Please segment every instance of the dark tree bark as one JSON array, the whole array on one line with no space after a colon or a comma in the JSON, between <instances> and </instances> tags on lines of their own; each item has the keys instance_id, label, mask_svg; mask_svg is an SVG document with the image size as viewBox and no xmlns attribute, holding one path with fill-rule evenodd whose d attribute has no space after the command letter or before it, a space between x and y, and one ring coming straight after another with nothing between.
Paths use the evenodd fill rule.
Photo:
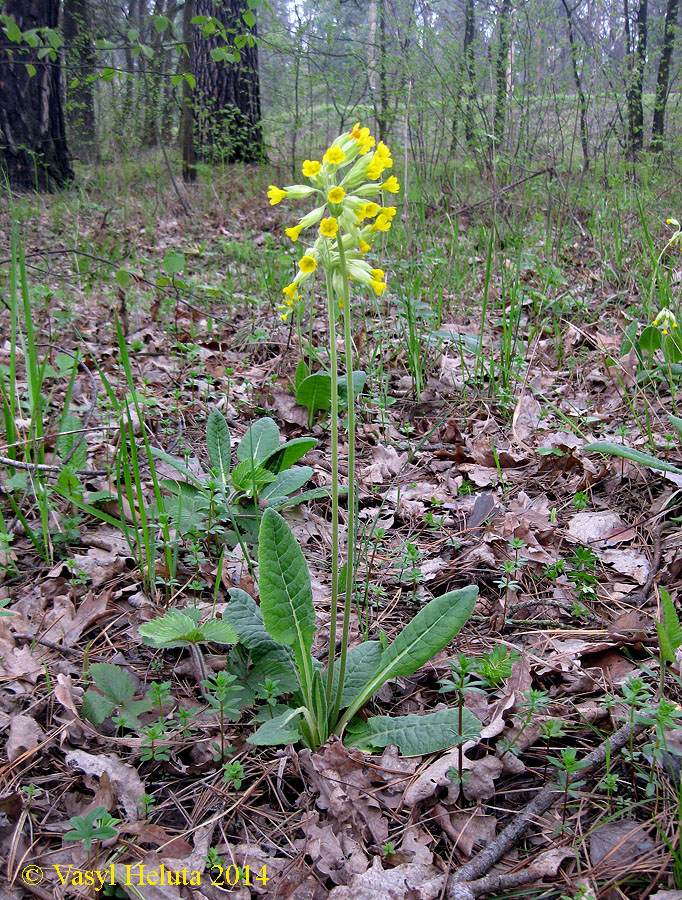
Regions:
<instances>
[{"instance_id":1,"label":"dark tree bark","mask_svg":"<svg viewBox=\"0 0 682 900\"><path fill-rule=\"evenodd\" d=\"M463 51L458 63L454 85L455 95L455 106L452 131L451 153L456 154L460 118L463 109L465 136L468 146L473 142L473 117L472 94L475 74L473 45L475 24L474 13L474 0L466 0L463 45Z\"/></svg>"},{"instance_id":2,"label":"dark tree bark","mask_svg":"<svg viewBox=\"0 0 682 900\"><path fill-rule=\"evenodd\" d=\"M466 0L465 15L465 26L463 44L463 56L468 79L466 93L464 117L465 127L465 140L470 147L473 143L474 131L473 107L475 84L475 59L474 55L475 19L474 0Z\"/></svg>"},{"instance_id":3,"label":"dark tree bark","mask_svg":"<svg viewBox=\"0 0 682 900\"><path fill-rule=\"evenodd\" d=\"M636 32L636 39L631 33L629 18L628 0L624 0L625 32L627 56L627 85L626 89L628 114L628 152L633 159L643 148L644 125L643 108L643 84L646 61L648 32L648 0L640 0L637 13Z\"/></svg>"},{"instance_id":4,"label":"dark tree bark","mask_svg":"<svg viewBox=\"0 0 682 900\"><path fill-rule=\"evenodd\" d=\"M194 138L194 122L192 92L190 84L184 79L182 89L181 137L182 159L182 176L184 182L189 183L196 180L196 172ZM183 41L184 47L181 51L181 72L186 73L192 73L193 67L194 47L192 39L192 31L191 20L194 15L194 0L186 0L183 15Z\"/></svg>"},{"instance_id":5,"label":"dark tree bark","mask_svg":"<svg viewBox=\"0 0 682 900\"><path fill-rule=\"evenodd\" d=\"M218 35L204 37L197 26L194 30L195 122L196 153L198 157L206 159L221 159L227 162L257 162L263 160L264 152L261 125L261 108L257 45L237 47L239 61L214 61L211 52L225 45L224 39ZM195 0L195 14L214 17L225 26L230 46L234 45L235 39L248 33L255 37L256 27L249 29L243 20L243 13L250 8L243 0Z\"/></svg>"},{"instance_id":6,"label":"dark tree bark","mask_svg":"<svg viewBox=\"0 0 682 900\"><path fill-rule=\"evenodd\" d=\"M0 166L11 187L17 190L51 191L66 184L73 176L68 156L61 93L59 56L52 60L49 55L39 60L38 52L40 48L10 41L0 31ZM4 0L1 10L12 18L22 32L35 28L57 28L59 15L59 0L43 0L39 3L31 0ZM33 77L27 66L32 66L35 71Z\"/></svg>"},{"instance_id":7,"label":"dark tree bark","mask_svg":"<svg viewBox=\"0 0 682 900\"><path fill-rule=\"evenodd\" d=\"M495 75L496 82L495 97L494 124L495 152L499 151L504 136L507 104L507 74L508 60L511 36L511 0L502 0L499 18L499 33Z\"/></svg>"},{"instance_id":8,"label":"dark tree bark","mask_svg":"<svg viewBox=\"0 0 682 900\"><path fill-rule=\"evenodd\" d=\"M73 153L84 162L90 162L97 157L98 150L95 121L94 83L87 78L93 75L95 60L88 0L64 0L62 31L65 43L66 120L70 147Z\"/></svg>"},{"instance_id":9,"label":"dark tree bark","mask_svg":"<svg viewBox=\"0 0 682 900\"><path fill-rule=\"evenodd\" d=\"M666 106L667 102L670 68L675 38L679 7L679 0L668 0L665 19L663 46L659 63L653 118L651 148L652 152L660 152L663 147L663 142Z\"/></svg>"},{"instance_id":10,"label":"dark tree bark","mask_svg":"<svg viewBox=\"0 0 682 900\"><path fill-rule=\"evenodd\" d=\"M580 133L583 156L583 167L586 172L589 166L587 122L587 107L585 95L583 90L579 71L578 70L578 50L574 35L572 14L575 8L570 8L566 0L562 0L567 19L568 35L574 81L578 95L580 123Z\"/></svg>"}]
</instances>

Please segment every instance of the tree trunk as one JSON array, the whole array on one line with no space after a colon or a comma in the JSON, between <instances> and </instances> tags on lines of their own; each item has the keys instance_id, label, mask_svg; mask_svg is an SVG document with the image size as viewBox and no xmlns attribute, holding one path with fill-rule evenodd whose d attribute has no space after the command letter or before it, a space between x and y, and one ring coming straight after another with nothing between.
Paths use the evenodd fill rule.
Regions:
<instances>
[{"instance_id":1,"label":"tree trunk","mask_svg":"<svg viewBox=\"0 0 682 900\"><path fill-rule=\"evenodd\" d=\"M679 7L679 0L668 0L665 19L663 46L659 63L653 118L651 148L652 152L660 152L663 148L663 142L666 105L667 103L670 67L675 38Z\"/></svg>"},{"instance_id":2,"label":"tree trunk","mask_svg":"<svg viewBox=\"0 0 682 900\"><path fill-rule=\"evenodd\" d=\"M633 154L635 155L642 151L644 134L643 91L644 74L646 65L648 32L648 0L640 0L637 19L637 44L635 54L634 76L633 83L633 125L632 144Z\"/></svg>"},{"instance_id":3,"label":"tree trunk","mask_svg":"<svg viewBox=\"0 0 682 900\"><path fill-rule=\"evenodd\" d=\"M197 156L206 159L220 159L229 163L262 161L264 154L261 123L260 89L257 45L249 46L256 34L256 26L248 28L242 14L250 10L245 0L224 0L223 4L214 0L195 0L195 15L213 17L224 26L229 42L226 59L216 61L211 53L225 47L225 39L218 33L205 38L197 26L194 31L195 43L194 61L195 89L195 133ZM252 39L242 45L240 40L247 36ZM232 50L235 54L235 62L230 58Z\"/></svg>"},{"instance_id":4,"label":"tree trunk","mask_svg":"<svg viewBox=\"0 0 682 900\"><path fill-rule=\"evenodd\" d=\"M35 49L24 42L14 44L0 31L0 166L11 187L17 190L49 191L64 186L73 176L67 150L60 84L60 62L58 54L39 58L42 41ZM3 0L2 11L10 16L22 32L36 28L58 28L59 0L43 0L39 3L28 0Z\"/></svg>"},{"instance_id":5,"label":"tree trunk","mask_svg":"<svg viewBox=\"0 0 682 900\"><path fill-rule=\"evenodd\" d=\"M568 4L566 0L562 0L567 19L568 35L574 81L578 97L580 122L580 133L583 156L583 167L586 172L589 166L587 122L587 107L585 95L583 90L579 71L578 70L578 49L575 41L572 16L573 9L569 8Z\"/></svg>"},{"instance_id":6,"label":"tree trunk","mask_svg":"<svg viewBox=\"0 0 682 900\"><path fill-rule=\"evenodd\" d=\"M92 162L97 156L98 149L95 123L94 82L87 79L93 75L95 62L88 0L64 0L63 19L62 27L65 44L66 118L71 150L84 162Z\"/></svg>"},{"instance_id":7,"label":"tree trunk","mask_svg":"<svg viewBox=\"0 0 682 900\"><path fill-rule=\"evenodd\" d=\"M465 26L463 44L463 54L468 80L466 94L464 118L465 126L465 140L470 147L473 142L474 133L473 104L475 84L475 62L474 53L475 21L474 0L466 0L465 15Z\"/></svg>"},{"instance_id":8,"label":"tree trunk","mask_svg":"<svg viewBox=\"0 0 682 900\"><path fill-rule=\"evenodd\" d=\"M191 86L185 78L182 87L181 140L182 152L182 176L185 183L195 182L196 178L196 172L194 138L194 122L192 92ZM183 16L183 41L184 47L181 51L181 72L186 73L192 73L194 53L191 20L194 15L194 0L186 0Z\"/></svg>"},{"instance_id":9,"label":"tree trunk","mask_svg":"<svg viewBox=\"0 0 682 900\"><path fill-rule=\"evenodd\" d=\"M511 0L503 0L499 16L499 37L495 75L496 81L494 123L495 153L499 152L504 136L507 105L507 79L509 54L511 34Z\"/></svg>"},{"instance_id":10,"label":"tree trunk","mask_svg":"<svg viewBox=\"0 0 682 900\"><path fill-rule=\"evenodd\" d=\"M628 116L628 129L627 142L629 155L634 159L642 149L644 125L643 120L643 83L646 60L648 30L647 26L648 0L640 0L638 9L636 27L636 36L631 34L629 15L628 0L624 0L625 34L627 55L626 60L626 71L627 75L626 92Z\"/></svg>"}]
</instances>

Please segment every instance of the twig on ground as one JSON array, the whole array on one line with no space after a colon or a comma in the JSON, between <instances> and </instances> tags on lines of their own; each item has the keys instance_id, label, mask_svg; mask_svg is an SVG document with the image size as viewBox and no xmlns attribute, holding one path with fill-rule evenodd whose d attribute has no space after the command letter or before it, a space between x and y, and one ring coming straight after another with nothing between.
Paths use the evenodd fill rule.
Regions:
<instances>
[{"instance_id":1,"label":"twig on ground","mask_svg":"<svg viewBox=\"0 0 682 900\"><path fill-rule=\"evenodd\" d=\"M529 804L515 816L513 820L489 846L485 848L449 877L447 887L447 900L473 900L494 886L491 880L490 887L481 884L490 880L482 878L494 864L500 861L503 857L525 833L530 826L562 796L563 787L556 782L542 788ZM608 746L612 758L630 741L631 735L636 734L643 730L644 725L638 724L632 726L626 723L585 758L585 766L569 777L569 784L584 778L605 762Z\"/></svg>"}]
</instances>

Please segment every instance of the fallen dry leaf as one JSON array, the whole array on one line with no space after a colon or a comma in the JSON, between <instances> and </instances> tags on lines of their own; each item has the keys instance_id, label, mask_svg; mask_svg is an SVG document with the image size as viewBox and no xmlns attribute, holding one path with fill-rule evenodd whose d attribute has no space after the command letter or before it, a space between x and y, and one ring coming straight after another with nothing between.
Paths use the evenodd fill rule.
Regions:
<instances>
[{"instance_id":1,"label":"fallen dry leaf","mask_svg":"<svg viewBox=\"0 0 682 900\"><path fill-rule=\"evenodd\" d=\"M10 733L5 746L5 751L8 761L12 763L25 753L32 750L39 745L45 736L44 731L33 718L23 715L19 715L12 718L10 726Z\"/></svg>"},{"instance_id":2,"label":"fallen dry leaf","mask_svg":"<svg viewBox=\"0 0 682 900\"><path fill-rule=\"evenodd\" d=\"M125 763L116 756L112 754L93 755L81 750L75 750L66 754L65 760L68 765L81 771L90 776L101 778L104 773L108 776L116 797L120 802L129 819L136 821L140 818L141 812L139 804L139 797L145 793L145 787L135 768Z\"/></svg>"}]
</instances>

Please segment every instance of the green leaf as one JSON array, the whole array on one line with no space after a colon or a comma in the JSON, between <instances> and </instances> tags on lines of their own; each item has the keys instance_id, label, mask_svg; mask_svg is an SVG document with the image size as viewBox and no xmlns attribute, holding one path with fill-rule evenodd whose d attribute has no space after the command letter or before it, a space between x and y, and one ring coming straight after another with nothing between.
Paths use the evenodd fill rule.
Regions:
<instances>
[{"instance_id":1,"label":"green leaf","mask_svg":"<svg viewBox=\"0 0 682 900\"><path fill-rule=\"evenodd\" d=\"M206 440L209 457L212 465L224 484L228 483L230 470L231 454L231 443L229 429L224 415L215 407L208 417L206 429Z\"/></svg>"},{"instance_id":2,"label":"green leaf","mask_svg":"<svg viewBox=\"0 0 682 900\"><path fill-rule=\"evenodd\" d=\"M185 267L185 259L184 254L174 250L170 250L165 256L162 265L163 270L167 275L172 276L181 273Z\"/></svg>"},{"instance_id":3,"label":"green leaf","mask_svg":"<svg viewBox=\"0 0 682 900\"><path fill-rule=\"evenodd\" d=\"M468 586L433 599L411 620L382 654L379 668L372 678L349 704L349 708L337 727L337 733L343 726L372 695L382 685L391 678L408 676L418 669L445 647L467 621L473 610L478 592L477 586Z\"/></svg>"},{"instance_id":4,"label":"green leaf","mask_svg":"<svg viewBox=\"0 0 682 900\"><path fill-rule=\"evenodd\" d=\"M238 634L241 644L249 650L254 667L248 678L249 687L258 687L268 677L278 680L284 692L292 692L298 690L300 686L294 668L293 658L290 649L274 640L266 630L260 608L253 599L243 590L235 588L229 591L230 601L225 609L224 616Z\"/></svg>"},{"instance_id":5,"label":"green leaf","mask_svg":"<svg viewBox=\"0 0 682 900\"><path fill-rule=\"evenodd\" d=\"M275 475L258 464L250 460L238 463L233 470L231 476L232 484L236 490L245 492L251 497L255 492L260 492L260 488L265 486L275 481Z\"/></svg>"},{"instance_id":6,"label":"green leaf","mask_svg":"<svg viewBox=\"0 0 682 900\"><path fill-rule=\"evenodd\" d=\"M261 491L260 496L262 500L270 498L284 497L284 498L298 490L311 478L313 471L311 467L305 466L300 467L295 467L279 473L275 480Z\"/></svg>"},{"instance_id":7,"label":"green leaf","mask_svg":"<svg viewBox=\"0 0 682 900\"><path fill-rule=\"evenodd\" d=\"M251 28L256 25L256 18L254 14L249 10L245 10L242 14L243 19L246 25Z\"/></svg>"},{"instance_id":8,"label":"green leaf","mask_svg":"<svg viewBox=\"0 0 682 900\"><path fill-rule=\"evenodd\" d=\"M676 658L676 652L682 645L682 627L672 600L668 591L661 587L659 590L661 599L662 616L663 622L657 624L662 655L666 661L674 663ZM664 644L666 652L664 653Z\"/></svg>"},{"instance_id":9,"label":"green leaf","mask_svg":"<svg viewBox=\"0 0 682 900\"><path fill-rule=\"evenodd\" d=\"M317 441L312 438L301 437L289 441L277 447L275 451L271 453L260 462L262 466L275 474L277 474L289 468L310 450L317 445Z\"/></svg>"},{"instance_id":10,"label":"green leaf","mask_svg":"<svg viewBox=\"0 0 682 900\"><path fill-rule=\"evenodd\" d=\"M109 663L99 663L90 665L89 671L98 689L111 701L117 705L121 705L134 696L134 687L131 677L117 665Z\"/></svg>"},{"instance_id":11,"label":"green leaf","mask_svg":"<svg viewBox=\"0 0 682 900\"><path fill-rule=\"evenodd\" d=\"M678 474L682 474L682 470L672 464L658 458L650 454L640 451L632 449L623 445L605 441L600 441L586 445L582 448L584 452L600 452L609 455L625 458L637 463L644 465L650 468L671 472Z\"/></svg>"},{"instance_id":12,"label":"green leaf","mask_svg":"<svg viewBox=\"0 0 682 900\"><path fill-rule=\"evenodd\" d=\"M682 359L682 347L680 343L679 329L675 329L674 331L664 336L663 347L663 351L667 362L678 364Z\"/></svg>"},{"instance_id":13,"label":"green leaf","mask_svg":"<svg viewBox=\"0 0 682 900\"><path fill-rule=\"evenodd\" d=\"M212 619L202 625L197 624L191 614L194 610L186 610L184 614L172 609L163 616L141 625L138 629L146 644L159 648L170 648L186 646L193 643L202 643L213 642L221 644L232 644L237 642L238 637L234 630L227 621Z\"/></svg>"},{"instance_id":14,"label":"green leaf","mask_svg":"<svg viewBox=\"0 0 682 900\"><path fill-rule=\"evenodd\" d=\"M383 650L379 641L367 641L353 647L347 652L346 669L343 688L340 700L340 708L344 710L376 673L379 667ZM335 697L338 683L339 668L337 663L334 668L332 690ZM323 677L326 679L326 670Z\"/></svg>"},{"instance_id":15,"label":"green leaf","mask_svg":"<svg viewBox=\"0 0 682 900\"><path fill-rule=\"evenodd\" d=\"M681 439L682 437L682 418L669 414L668 418L678 433Z\"/></svg>"},{"instance_id":16,"label":"green leaf","mask_svg":"<svg viewBox=\"0 0 682 900\"><path fill-rule=\"evenodd\" d=\"M309 571L303 554L287 522L273 509L267 508L262 516L259 535L259 583L262 615L266 629L275 640L292 648L296 662L306 702L310 703L311 697L313 662L310 654L315 628L315 615Z\"/></svg>"},{"instance_id":17,"label":"green leaf","mask_svg":"<svg viewBox=\"0 0 682 900\"><path fill-rule=\"evenodd\" d=\"M132 281L132 277L129 271L120 267L115 274L116 280L121 288L125 290L131 285Z\"/></svg>"},{"instance_id":18,"label":"green leaf","mask_svg":"<svg viewBox=\"0 0 682 900\"><path fill-rule=\"evenodd\" d=\"M192 90L196 87L196 80L194 75L189 72L184 73L184 77L187 83Z\"/></svg>"},{"instance_id":19,"label":"green leaf","mask_svg":"<svg viewBox=\"0 0 682 900\"><path fill-rule=\"evenodd\" d=\"M35 66L29 63L26 63L26 70L30 78L33 78L36 74L36 70Z\"/></svg>"},{"instance_id":20,"label":"green leaf","mask_svg":"<svg viewBox=\"0 0 682 900\"><path fill-rule=\"evenodd\" d=\"M240 462L253 459L255 463L260 463L276 450L279 445L279 431L275 422L270 417L263 417L255 422L245 433L237 449L237 458Z\"/></svg>"},{"instance_id":21,"label":"green leaf","mask_svg":"<svg viewBox=\"0 0 682 900\"><path fill-rule=\"evenodd\" d=\"M297 391L298 388L304 379L310 375L310 370L304 359L301 359L297 365L295 372L294 384Z\"/></svg>"},{"instance_id":22,"label":"green leaf","mask_svg":"<svg viewBox=\"0 0 682 900\"><path fill-rule=\"evenodd\" d=\"M222 619L211 619L201 625L201 630L203 637L201 641L227 645L235 644L238 640L238 636L232 627L227 622Z\"/></svg>"},{"instance_id":23,"label":"green leaf","mask_svg":"<svg viewBox=\"0 0 682 900\"><path fill-rule=\"evenodd\" d=\"M88 689L84 694L82 698L82 712L85 718L89 720L93 725L98 726L109 716L113 713L116 704L92 689Z\"/></svg>"},{"instance_id":24,"label":"green leaf","mask_svg":"<svg viewBox=\"0 0 682 900\"><path fill-rule=\"evenodd\" d=\"M429 754L458 746L468 740L476 740L480 734L481 722L465 708L462 712L462 732L460 733L459 708L449 708L423 715L412 714L400 717L380 716L371 718L366 722L349 729L345 743L359 747L368 752L391 745L396 745L403 756L415 756Z\"/></svg>"},{"instance_id":25,"label":"green leaf","mask_svg":"<svg viewBox=\"0 0 682 900\"><path fill-rule=\"evenodd\" d=\"M651 355L662 346L662 335L659 329L652 325L648 325L643 331L638 341L639 348L644 352Z\"/></svg>"},{"instance_id":26,"label":"green leaf","mask_svg":"<svg viewBox=\"0 0 682 900\"><path fill-rule=\"evenodd\" d=\"M300 405L306 407L311 415L321 410L329 409L331 405L331 378L329 374L320 372L310 375L302 380L297 387L296 394L296 402Z\"/></svg>"},{"instance_id":27,"label":"green leaf","mask_svg":"<svg viewBox=\"0 0 682 900\"><path fill-rule=\"evenodd\" d=\"M361 370L354 370L352 378L354 397L357 397L364 389L367 379L367 374ZM339 400L342 405L347 405L347 378L345 374L338 377L338 390Z\"/></svg>"},{"instance_id":28,"label":"green leaf","mask_svg":"<svg viewBox=\"0 0 682 900\"><path fill-rule=\"evenodd\" d=\"M259 746L270 746L285 745L298 742L302 736L298 723L303 709L288 710L280 715L263 723L254 734L247 738L248 743Z\"/></svg>"}]
</instances>

